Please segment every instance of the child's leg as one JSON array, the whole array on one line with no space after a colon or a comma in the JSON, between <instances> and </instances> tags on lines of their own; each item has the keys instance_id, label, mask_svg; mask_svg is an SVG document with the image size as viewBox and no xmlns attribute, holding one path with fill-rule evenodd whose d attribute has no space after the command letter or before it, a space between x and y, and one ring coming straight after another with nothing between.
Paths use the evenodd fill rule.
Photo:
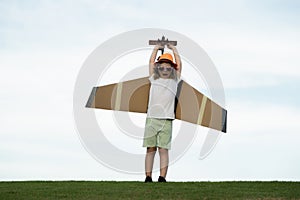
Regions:
<instances>
[{"instance_id":1,"label":"child's leg","mask_svg":"<svg viewBox=\"0 0 300 200\"><path fill-rule=\"evenodd\" d=\"M167 173L168 168L169 158L168 149L161 148L159 147L160 163L160 176L161 176L165 178Z\"/></svg>"},{"instance_id":2,"label":"child's leg","mask_svg":"<svg viewBox=\"0 0 300 200\"><path fill-rule=\"evenodd\" d=\"M147 147L147 151L145 159L145 166L146 176L148 176L152 177L152 172L154 160L155 155L157 148L158 147Z\"/></svg>"}]
</instances>

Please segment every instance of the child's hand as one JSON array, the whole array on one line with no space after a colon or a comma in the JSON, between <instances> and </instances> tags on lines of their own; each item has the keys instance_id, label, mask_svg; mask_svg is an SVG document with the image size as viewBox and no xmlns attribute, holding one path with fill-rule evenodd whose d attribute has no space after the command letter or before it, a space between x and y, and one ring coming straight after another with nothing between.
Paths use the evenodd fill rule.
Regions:
<instances>
[{"instance_id":1,"label":"child's hand","mask_svg":"<svg viewBox=\"0 0 300 200\"><path fill-rule=\"evenodd\" d=\"M167 47L172 50L176 47L172 45L173 44L168 43L167 46Z\"/></svg>"},{"instance_id":2,"label":"child's hand","mask_svg":"<svg viewBox=\"0 0 300 200\"><path fill-rule=\"evenodd\" d=\"M159 50L160 49L164 49L164 46L160 44L158 44L155 46L156 47L154 48Z\"/></svg>"}]
</instances>

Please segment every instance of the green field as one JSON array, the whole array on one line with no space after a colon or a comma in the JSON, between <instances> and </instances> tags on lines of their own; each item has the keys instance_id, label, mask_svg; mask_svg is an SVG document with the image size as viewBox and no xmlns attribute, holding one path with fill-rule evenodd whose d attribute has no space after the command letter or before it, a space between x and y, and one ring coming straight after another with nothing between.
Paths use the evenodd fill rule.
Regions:
<instances>
[{"instance_id":1,"label":"green field","mask_svg":"<svg viewBox=\"0 0 300 200\"><path fill-rule=\"evenodd\" d=\"M23 182L0 182L0 199L85 199L300 199L300 182L177 182L159 183L155 182L151 183L135 182L121 182L101 181L97 182L91 181L25 181Z\"/></svg>"}]
</instances>

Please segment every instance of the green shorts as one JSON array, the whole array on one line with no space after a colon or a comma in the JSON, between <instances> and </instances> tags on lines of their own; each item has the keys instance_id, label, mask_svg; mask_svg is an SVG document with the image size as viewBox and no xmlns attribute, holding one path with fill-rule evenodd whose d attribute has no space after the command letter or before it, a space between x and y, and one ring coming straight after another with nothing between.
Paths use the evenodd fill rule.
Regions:
<instances>
[{"instance_id":1,"label":"green shorts","mask_svg":"<svg viewBox=\"0 0 300 200\"><path fill-rule=\"evenodd\" d=\"M170 119L163 119L147 118L146 121L145 132L144 134L143 147L160 147L165 149L169 149L171 148L172 130L172 120Z\"/></svg>"}]
</instances>

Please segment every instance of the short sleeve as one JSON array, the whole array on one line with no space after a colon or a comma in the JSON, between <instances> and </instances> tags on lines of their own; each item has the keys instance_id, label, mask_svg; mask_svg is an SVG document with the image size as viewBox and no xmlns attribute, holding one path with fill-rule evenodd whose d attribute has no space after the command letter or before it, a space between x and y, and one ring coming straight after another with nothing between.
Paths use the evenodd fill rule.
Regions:
<instances>
[{"instance_id":1,"label":"short sleeve","mask_svg":"<svg viewBox=\"0 0 300 200\"><path fill-rule=\"evenodd\" d=\"M179 78L177 75L177 84L180 84L178 83L182 80L180 75Z\"/></svg>"},{"instance_id":2,"label":"short sleeve","mask_svg":"<svg viewBox=\"0 0 300 200\"><path fill-rule=\"evenodd\" d=\"M154 74L153 74L149 77L149 81L152 83L154 80Z\"/></svg>"}]
</instances>

